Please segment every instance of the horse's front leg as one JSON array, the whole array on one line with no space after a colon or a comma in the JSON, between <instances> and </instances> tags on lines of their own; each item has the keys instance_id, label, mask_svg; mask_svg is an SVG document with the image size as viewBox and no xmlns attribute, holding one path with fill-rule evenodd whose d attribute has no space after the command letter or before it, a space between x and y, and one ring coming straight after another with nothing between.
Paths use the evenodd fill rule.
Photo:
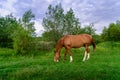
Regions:
<instances>
[{"instance_id":1,"label":"horse's front leg","mask_svg":"<svg viewBox=\"0 0 120 80\"><path fill-rule=\"evenodd\" d=\"M70 56L70 62L74 61L73 60L71 50L68 51L68 52Z\"/></svg>"},{"instance_id":2,"label":"horse's front leg","mask_svg":"<svg viewBox=\"0 0 120 80\"><path fill-rule=\"evenodd\" d=\"M70 57L70 62L74 61L73 60L71 51L71 47L69 46L70 45L66 46L66 51L69 53Z\"/></svg>"},{"instance_id":3,"label":"horse's front leg","mask_svg":"<svg viewBox=\"0 0 120 80\"><path fill-rule=\"evenodd\" d=\"M87 54L87 61L90 57L90 49L88 47Z\"/></svg>"}]
</instances>

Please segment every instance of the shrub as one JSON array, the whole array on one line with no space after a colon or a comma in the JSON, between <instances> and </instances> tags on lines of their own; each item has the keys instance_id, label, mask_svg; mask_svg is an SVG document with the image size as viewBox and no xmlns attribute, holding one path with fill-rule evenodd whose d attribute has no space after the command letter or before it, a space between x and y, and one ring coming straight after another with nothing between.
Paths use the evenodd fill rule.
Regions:
<instances>
[{"instance_id":1,"label":"shrub","mask_svg":"<svg viewBox=\"0 0 120 80\"><path fill-rule=\"evenodd\" d=\"M28 35L28 32L22 28L21 28L17 30L16 31L14 34L14 39L13 37L14 43L14 48L16 52L16 54L24 55L29 53L32 49L33 46L31 45L32 39L32 37Z\"/></svg>"},{"instance_id":2,"label":"shrub","mask_svg":"<svg viewBox=\"0 0 120 80\"><path fill-rule=\"evenodd\" d=\"M55 44L54 42L50 42L40 41L36 43L36 49L39 50L47 50L48 51L54 48Z\"/></svg>"}]
</instances>

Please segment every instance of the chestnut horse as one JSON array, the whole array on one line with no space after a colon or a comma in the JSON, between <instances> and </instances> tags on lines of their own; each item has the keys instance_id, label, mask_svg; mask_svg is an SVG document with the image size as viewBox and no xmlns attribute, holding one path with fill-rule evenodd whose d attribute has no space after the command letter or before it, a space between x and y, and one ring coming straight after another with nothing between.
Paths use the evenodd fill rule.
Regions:
<instances>
[{"instance_id":1,"label":"chestnut horse","mask_svg":"<svg viewBox=\"0 0 120 80\"><path fill-rule=\"evenodd\" d=\"M83 60L84 61L85 61L87 56L87 61L90 57L90 52L89 45L92 44L93 48L93 52L95 50L96 46L92 36L87 34L80 34L78 35L67 35L61 38L58 42L56 46L56 48L54 56L54 61L57 62L59 61L60 56L60 52L63 47L65 48L64 59L65 61L66 57L66 54L69 53L70 57L70 62L74 61L73 60L72 55L71 48L76 48L85 47L85 52Z\"/></svg>"}]
</instances>

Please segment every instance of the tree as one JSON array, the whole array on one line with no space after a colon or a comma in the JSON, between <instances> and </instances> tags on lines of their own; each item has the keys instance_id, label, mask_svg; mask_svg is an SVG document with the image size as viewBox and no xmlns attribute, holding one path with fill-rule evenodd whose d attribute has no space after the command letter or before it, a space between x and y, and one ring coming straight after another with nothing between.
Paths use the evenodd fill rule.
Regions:
<instances>
[{"instance_id":1,"label":"tree","mask_svg":"<svg viewBox=\"0 0 120 80\"><path fill-rule=\"evenodd\" d=\"M120 25L119 21L116 21L116 23L111 23L107 29L106 26L103 30L102 37L104 40L109 41L119 41L120 39Z\"/></svg>"},{"instance_id":2,"label":"tree","mask_svg":"<svg viewBox=\"0 0 120 80\"><path fill-rule=\"evenodd\" d=\"M65 17L64 21L65 19L64 27L65 25L65 30L64 28L65 32L63 33L68 34L79 34L80 32L79 33L80 29L80 24L78 18L75 18L74 12L73 11L71 7L70 10L66 13Z\"/></svg>"},{"instance_id":3,"label":"tree","mask_svg":"<svg viewBox=\"0 0 120 80\"><path fill-rule=\"evenodd\" d=\"M60 37L61 37L64 30L63 31L64 24L63 26L64 18L63 10L60 3L59 5L57 5L54 7L51 6L53 5L49 5L48 10L46 13L46 17L43 18L43 26L46 31L45 30L45 34L46 32L51 34L50 35L48 34L47 36L50 41L51 41L51 37L53 41L54 40L56 43L57 41Z\"/></svg>"},{"instance_id":4,"label":"tree","mask_svg":"<svg viewBox=\"0 0 120 80\"><path fill-rule=\"evenodd\" d=\"M83 28L82 28L81 32L84 33L90 34L91 35L95 35L95 33L94 24L89 24L91 25L87 25Z\"/></svg>"},{"instance_id":5,"label":"tree","mask_svg":"<svg viewBox=\"0 0 120 80\"><path fill-rule=\"evenodd\" d=\"M31 10L29 10L27 11L23 14L22 20L20 20L20 23L18 27L14 32L14 39L13 37L14 43L14 48L17 54L21 54L24 55L29 53L34 49L35 45L33 44L34 42L33 43L33 38L35 35L35 33L34 22L30 21L35 17L34 14L33 15Z\"/></svg>"},{"instance_id":6,"label":"tree","mask_svg":"<svg viewBox=\"0 0 120 80\"><path fill-rule=\"evenodd\" d=\"M27 30L29 34L29 35L34 36L36 35L35 32L34 22L31 21L35 18L35 15L32 13L31 9L27 11L23 14L22 20L22 24L26 31Z\"/></svg>"},{"instance_id":7,"label":"tree","mask_svg":"<svg viewBox=\"0 0 120 80\"><path fill-rule=\"evenodd\" d=\"M120 39L120 28L118 28L118 26L116 24L112 23L109 25L108 32L108 40L111 41L119 41Z\"/></svg>"},{"instance_id":8,"label":"tree","mask_svg":"<svg viewBox=\"0 0 120 80\"><path fill-rule=\"evenodd\" d=\"M19 25L18 29L14 31L14 36L13 41L14 39L14 46L13 44L14 48L15 52L16 50L16 54L18 54L21 55L19 54L23 55L27 54L31 49L29 48L30 44L29 46L30 42L30 38L31 38L28 34L28 32L21 26L23 25Z\"/></svg>"},{"instance_id":9,"label":"tree","mask_svg":"<svg viewBox=\"0 0 120 80\"><path fill-rule=\"evenodd\" d=\"M45 32L44 34L43 32L43 37L45 34L48 38L48 40L52 41L57 42L59 38L66 34L78 34L79 32L80 27L78 19L76 18L75 17L73 10L71 9L65 14L64 15L64 11L61 5L62 4L58 4L58 6L57 4L54 8L51 4L48 8L48 11L46 13L46 17L44 17L43 22L43 26L46 31Z\"/></svg>"},{"instance_id":10,"label":"tree","mask_svg":"<svg viewBox=\"0 0 120 80\"><path fill-rule=\"evenodd\" d=\"M107 41L108 39L108 28L106 27L105 26L102 32L101 36L103 40L103 41Z\"/></svg>"},{"instance_id":11,"label":"tree","mask_svg":"<svg viewBox=\"0 0 120 80\"><path fill-rule=\"evenodd\" d=\"M12 41L13 35L14 30L16 30L19 23L18 22L15 17L11 16L13 15L11 14L4 17L1 17L0 20L0 46L3 47L7 47L12 48L13 46L12 47L13 43L13 39Z\"/></svg>"}]
</instances>

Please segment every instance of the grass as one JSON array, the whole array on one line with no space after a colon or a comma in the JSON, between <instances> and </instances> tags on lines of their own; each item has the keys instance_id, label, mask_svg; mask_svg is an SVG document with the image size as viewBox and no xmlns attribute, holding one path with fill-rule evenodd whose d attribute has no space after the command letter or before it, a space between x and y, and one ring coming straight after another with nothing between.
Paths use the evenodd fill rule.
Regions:
<instances>
[{"instance_id":1,"label":"grass","mask_svg":"<svg viewBox=\"0 0 120 80\"><path fill-rule=\"evenodd\" d=\"M67 56L67 60L65 62L63 59L63 51L64 51L63 49L62 54L60 62L57 63L53 62L53 51L47 52L38 52L41 54L34 56L14 56L14 51L10 49L0 49L0 80L119 80L120 78L120 56L119 51L120 53L119 47L115 47L112 49L108 43L101 43L97 45L97 48L95 52L91 52L91 56L90 60L83 62L82 61L84 50L83 48L79 49L74 49L72 50L73 54L73 58L74 60L71 64L69 61L69 56Z\"/></svg>"}]
</instances>

